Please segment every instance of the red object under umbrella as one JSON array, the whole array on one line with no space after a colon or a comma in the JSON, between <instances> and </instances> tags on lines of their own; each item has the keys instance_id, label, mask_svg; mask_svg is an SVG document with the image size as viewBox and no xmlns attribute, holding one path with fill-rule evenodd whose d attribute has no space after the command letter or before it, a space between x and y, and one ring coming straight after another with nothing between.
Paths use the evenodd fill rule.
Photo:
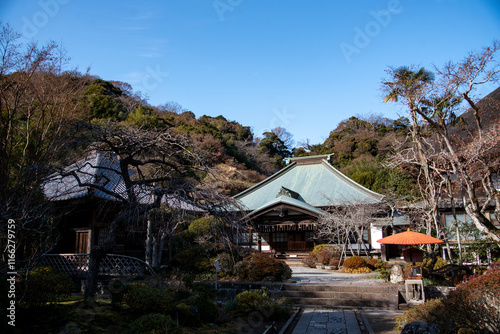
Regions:
<instances>
[{"instance_id":1,"label":"red object under umbrella","mask_svg":"<svg viewBox=\"0 0 500 334\"><path fill-rule=\"evenodd\" d=\"M407 245L415 245L434 244L443 243L444 241L434 237L424 234L412 231L408 228L406 232L399 233L377 240L378 243L384 244Z\"/></svg>"}]
</instances>

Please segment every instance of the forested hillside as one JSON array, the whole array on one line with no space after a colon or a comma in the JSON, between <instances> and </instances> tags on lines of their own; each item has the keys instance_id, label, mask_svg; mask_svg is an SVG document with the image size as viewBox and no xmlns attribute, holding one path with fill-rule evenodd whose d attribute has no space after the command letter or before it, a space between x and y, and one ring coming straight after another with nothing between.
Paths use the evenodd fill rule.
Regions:
<instances>
[{"instance_id":1,"label":"forested hillside","mask_svg":"<svg viewBox=\"0 0 500 334\"><path fill-rule=\"evenodd\" d=\"M409 121L405 118L393 120L379 116L373 116L362 118L353 116L339 123L336 128L331 131L329 136L324 143L311 145L307 143L296 149L295 156L323 154L334 154L333 159L335 167L355 181L372 190L387 195L392 193L396 195L406 197L415 195L415 186L414 181L406 170L390 168L385 165L386 159L392 154L395 142L404 142L408 134Z\"/></svg>"},{"instance_id":2,"label":"forested hillside","mask_svg":"<svg viewBox=\"0 0 500 334\"><path fill-rule=\"evenodd\" d=\"M150 105L133 92L130 84L113 81L105 81L96 77L72 78L83 81L80 95L82 112L89 121L112 120L143 128L171 128L179 132L189 134L198 147L208 154L210 162L219 170L218 186L227 194L234 194L241 191L283 167L285 157L334 153L335 166L362 185L375 191L385 193L392 191L400 195L412 194L412 179L403 171L397 171L383 166L384 159L391 153L392 145L395 141L403 141L407 134L408 120L403 118L396 120L373 116L365 119L352 116L336 126L323 144L305 144L295 149L286 139L293 136L280 127L264 134L253 134L250 128L233 120L228 120L222 115L215 117L205 115L198 117L191 111L185 110L177 103L172 102L157 106Z\"/></svg>"},{"instance_id":3,"label":"forested hillside","mask_svg":"<svg viewBox=\"0 0 500 334\"><path fill-rule=\"evenodd\" d=\"M411 193L411 179L402 171L396 171L383 167L384 159L391 150L391 144L396 140L403 140L407 133L408 120L402 119L394 121L379 116L366 119L351 117L338 124L332 124L333 131L323 144L305 144L297 148L292 147L292 135L281 127L262 134L252 133L250 126L243 125L234 120L227 120L223 115L214 117L204 115L197 117L194 112L185 109L175 101L156 106L151 105L126 82L107 81L93 75L76 71L64 71L61 65L66 60L58 56L59 46L53 43L42 47L35 45L25 54L19 45L14 44L16 33L3 31L7 54L1 70L2 154L0 161L2 184L10 186L2 188L2 201L7 201L7 192L13 193L34 191L47 171L42 167L57 164L62 154L79 158L78 148L67 149L68 139L73 137L78 123L115 122L145 129L158 128L170 128L179 133L188 134L196 147L205 153L207 160L216 170L217 177L209 176L224 194L233 195L264 179L284 166L284 159L293 156L297 156L333 153L336 166L352 178L372 190L383 193L392 191L401 194Z\"/></svg>"}]
</instances>

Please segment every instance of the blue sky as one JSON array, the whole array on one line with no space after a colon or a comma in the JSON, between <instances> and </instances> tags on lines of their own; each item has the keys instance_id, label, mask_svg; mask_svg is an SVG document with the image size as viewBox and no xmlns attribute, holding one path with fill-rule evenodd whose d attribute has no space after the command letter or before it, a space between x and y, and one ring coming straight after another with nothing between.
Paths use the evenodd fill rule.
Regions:
<instances>
[{"instance_id":1,"label":"blue sky","mask_svg":"<svg viewBox=\"0 0 500 334\"><path fill-rule=\"evenodd\" d=\"M297 142L309 139L311 143L323 142L340 121L354 115L379 114L392 119L405 112L398 107L382 103L380 84L389 66L418 65L430 68L434 65L441 66L449 60L460 61L471 51L487 46L500 37L500 1L470 0L367 0L349 1L317 0L186 0L137 1L17 0L0 0L0 21L8 23L29 40L44 42L52 40L63 44L71 58L70 66L85 71L89 66L91 73L107 80L125 81L147 96L152 106L174 101L197 115L223 116L252 128L255 136L278 126L286 128ZM478 91L483 96L492 90L491 86Z\"/></svg>"}]
</instances>

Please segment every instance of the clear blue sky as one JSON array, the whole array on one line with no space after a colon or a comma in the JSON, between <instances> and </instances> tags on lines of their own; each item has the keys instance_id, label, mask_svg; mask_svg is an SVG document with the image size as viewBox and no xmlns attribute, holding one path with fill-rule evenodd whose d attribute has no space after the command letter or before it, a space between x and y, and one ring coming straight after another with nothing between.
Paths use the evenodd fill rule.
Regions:
<instances>
[{"instance_id":1,"label":"clear blue sky","mask_svg":"<svg viewBox=\"0 0 500 334\"><path fill-rule=\"evenodd\" d=\"M500 38L500 1L472 0L365 0L349 1L319 0L162 0L155 1L103 0L98 1L56 0L0 0L0 21L6 22L29 39L44 42L51 40L62 43L71 58L71 65L83 71L90 67L91 73L107 80L125 81L147 96L152 106L174 101L199 116L205 115L222 116L251 127L256 135L278 126L284 127L294 135L295 141L323 142L340 121L354 115L380 114L395 119L403 110L382 102L380 83L388 67L414 64L431 68L433 64L441 66L448 60L459 61L469 52L492 44L494 39ZM479 91L483 96L490 91L491 87Z\"/></svg>"}]
</instances>

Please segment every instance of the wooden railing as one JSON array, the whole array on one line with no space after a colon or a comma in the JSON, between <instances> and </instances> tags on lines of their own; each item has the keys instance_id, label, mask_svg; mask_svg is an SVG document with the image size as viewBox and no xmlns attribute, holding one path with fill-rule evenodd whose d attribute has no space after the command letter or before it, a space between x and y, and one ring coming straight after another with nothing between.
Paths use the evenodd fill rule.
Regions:
<instances>
[{"instance_id":1,"label":"wooden railing","mask_svg":"<svg viewBox=\"0 0 500 334\"><path fill-rule=\"evenodd\" d=\"M154 275L154 270L145 262L137 258L123 255L107 254L100 264L98 275L123 277L128 276L141 276ZM64 273L73 277L84 277L87 275L89 262L89 254L45 254L41 259L39 266L48 266L53 267Z\"/></svg>"}]
</instances>

